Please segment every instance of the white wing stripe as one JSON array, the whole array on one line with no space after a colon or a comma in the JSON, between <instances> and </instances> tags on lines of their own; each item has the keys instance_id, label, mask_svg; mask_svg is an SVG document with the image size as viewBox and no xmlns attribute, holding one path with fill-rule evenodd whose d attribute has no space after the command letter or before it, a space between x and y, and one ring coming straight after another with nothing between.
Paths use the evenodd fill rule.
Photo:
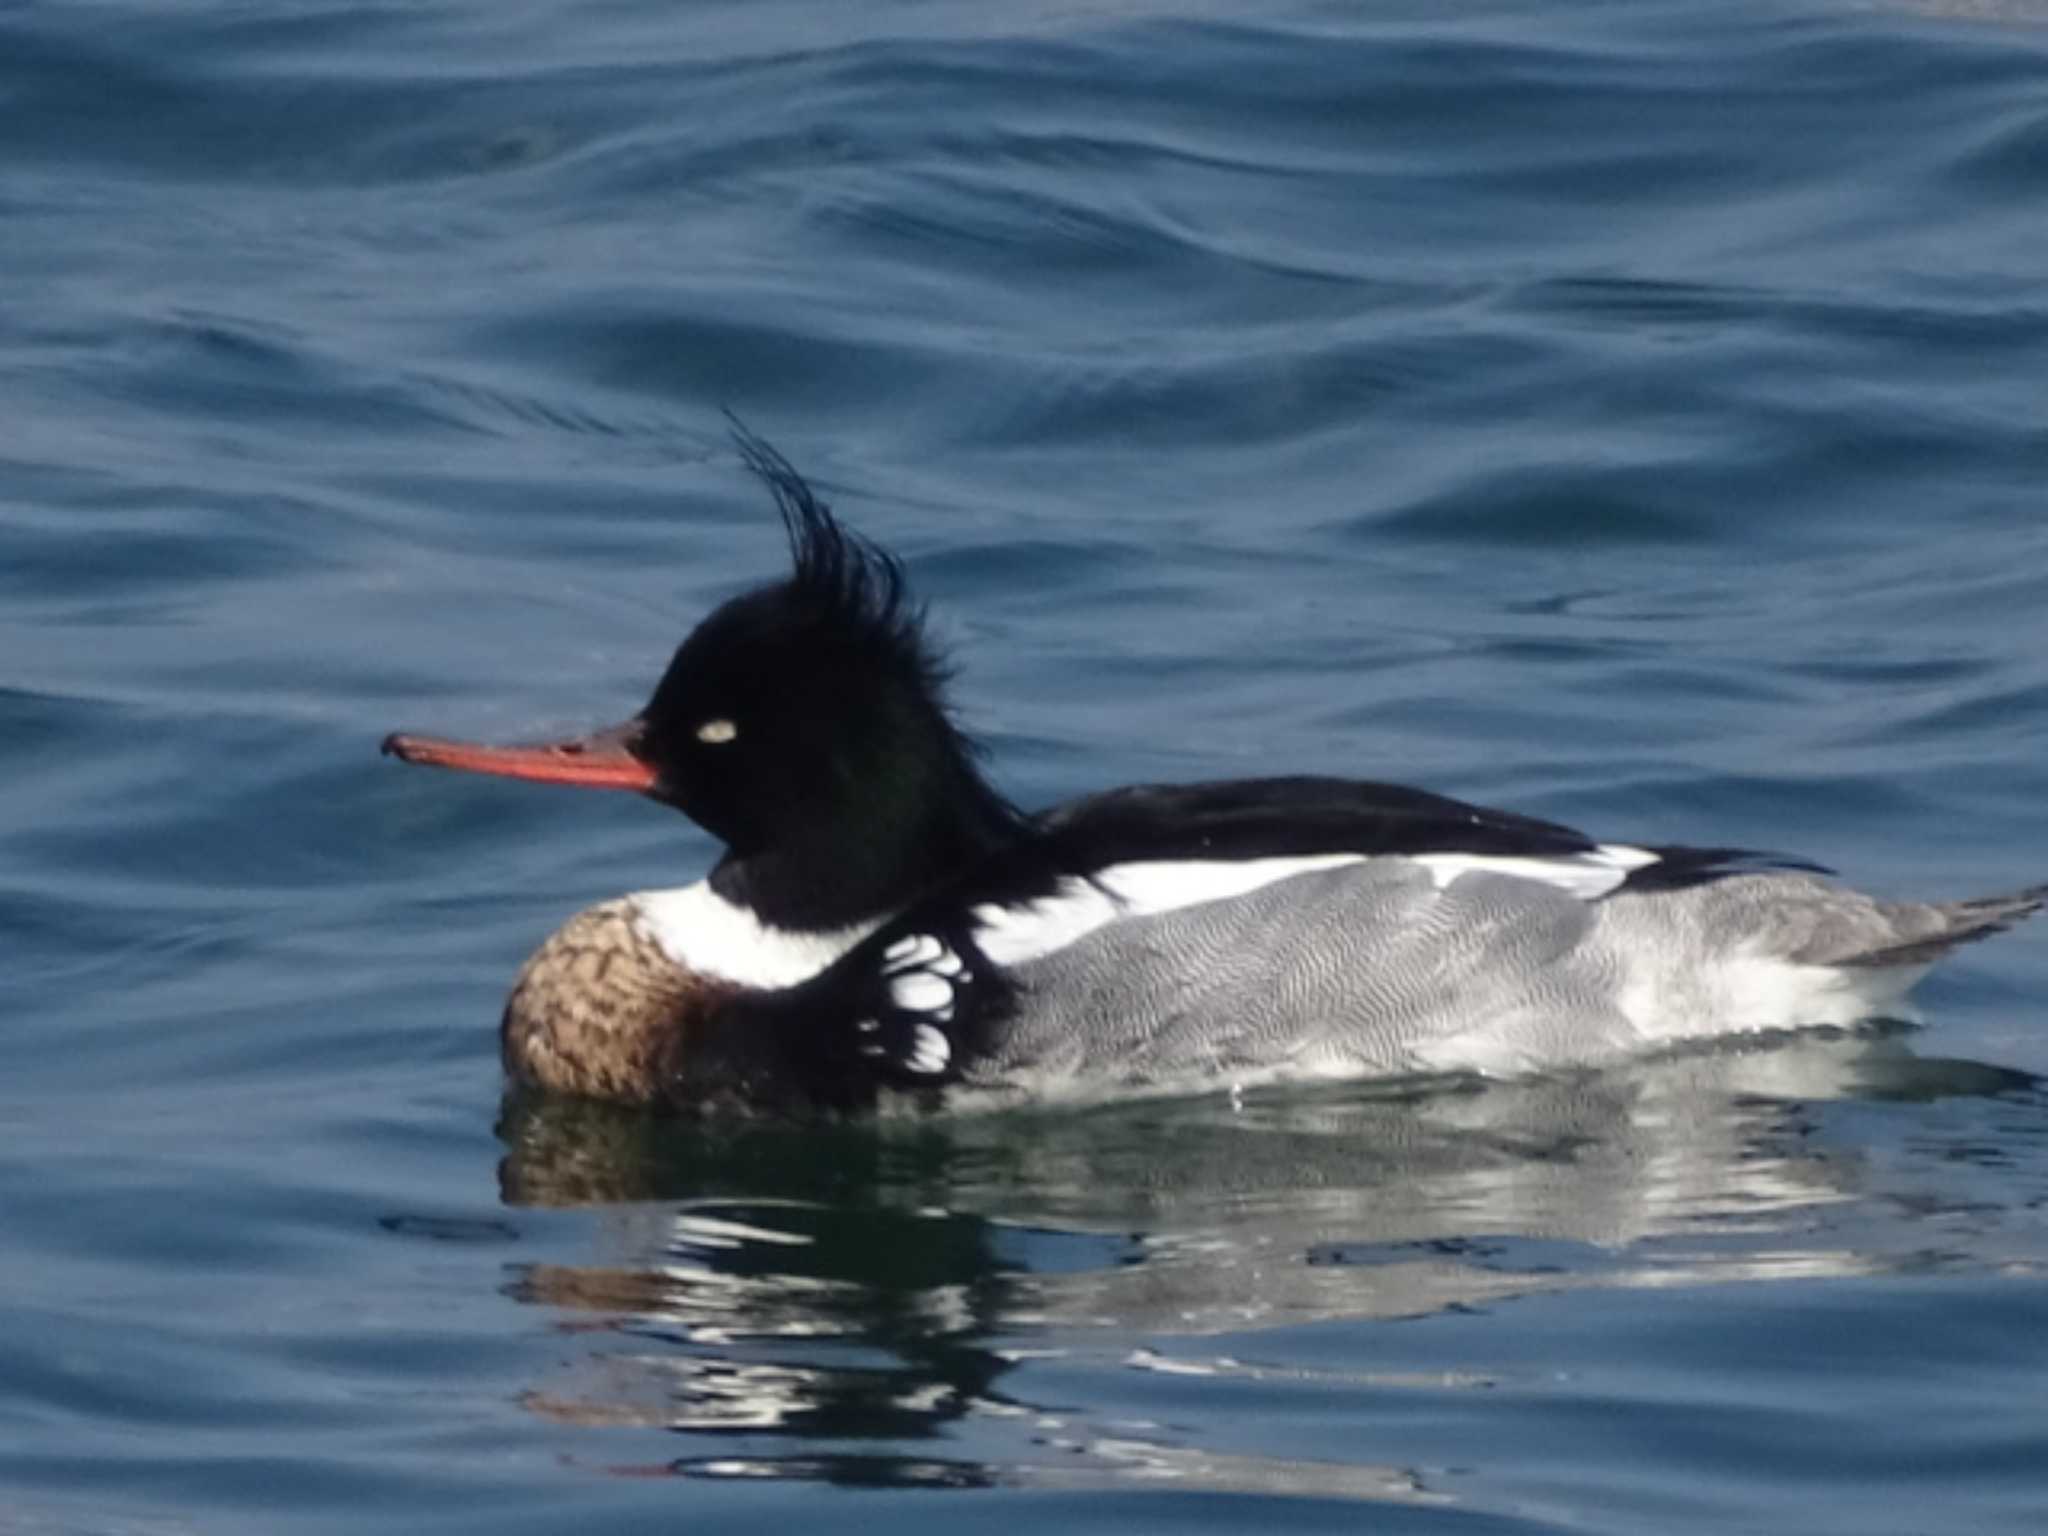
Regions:
<instances>
[{"instance_id":1,"label":"white wing stripe","mask_svg":"<svg viewBox=\"0 0 2048 1536\"><path fill-rule=\"evenodd\" d=\"M1011 966L1047 955L1116 920L1153 915L1244 894L1291 876L1363 862L1362 854L1332 855L1226 861L1149 861L1110 866L1090 880L1067 878L1052 896L1016 905L989 903L973 907L978 947L996 965Z\"/></svg>"},{"instance_id":2,"label":"white wing stripe","mask_svg":"<svg viewBox=\"0 0 2048 1536\"><path fill-rule=\"evenodd\" d=\"M1242 860L1136 862L1107 868L1090 880L1069 877L1052 896L1021 904L984 903L971 909L980 950L995 964L1010 967L1049 955L1114 921L1157 914L1239 896L1297 875L1362 863L1364 854L1334 854ZM1657 862L1656 853L1626 845L1602 845L1582 853L1549 857L1494 856L1457 853L1404 856L1425 871L1439 891L1464 873L1485 872L1538 882L1590 901L1617 889L1632 871Z\"/></svg>"},{"instance_id":3,"label":"white wing stripe","mask_svg":"<svg viewBox=\"0 0 2048 1536\"><path fill-rule=\"evenodd\" d=\"M1601 845L1584 853L1547 857L1526 857L1455 853L1415 855L1412 861L1426 868L1439 891L1465 873L1488 873L1545 883L1588 901L1604 896L1620 886L1632 871L1657 862L1658 854L1628 845Z\"/></svg>"}]
</instances>

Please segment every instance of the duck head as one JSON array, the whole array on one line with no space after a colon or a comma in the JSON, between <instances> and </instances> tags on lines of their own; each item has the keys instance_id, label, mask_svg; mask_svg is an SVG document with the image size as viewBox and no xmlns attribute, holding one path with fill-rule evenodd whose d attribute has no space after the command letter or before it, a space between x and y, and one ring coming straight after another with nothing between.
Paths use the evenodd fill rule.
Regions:
<instances>
[{"instance_id":1,"label":"duck head","mask_svg":"<svg viewBox=\"0 0 2048 1536\"><path fill-rule=\"evenodd\" d=\"M623 723L579 738L525 746L491 746L409 734L386 737L382 750L407 762L549 783L632 790L682 811L727 846L713 886L772 926L809 929L876 920L1017 834L1021 818L980 776L972 748L944 707L942 666L896 558L841 525L786 459L737 424L734 440L744 461L771 491L789 538L793 568L787 578L732 598L703 619L678 647L644 709Z\"/></svg>"}]
</instances>

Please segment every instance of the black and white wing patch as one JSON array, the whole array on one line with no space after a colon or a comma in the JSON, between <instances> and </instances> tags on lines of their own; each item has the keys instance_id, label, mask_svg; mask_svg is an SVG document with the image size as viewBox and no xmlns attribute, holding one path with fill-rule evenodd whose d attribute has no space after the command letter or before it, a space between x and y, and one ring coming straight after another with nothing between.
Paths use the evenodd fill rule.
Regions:
<instances>
[{"instance_id":1,"label":"black and white wing patch","mask_svg":"<svg viewBox=\"0 0 2048 1536\"><path fill-rule=\"evenodd\" d=\"M1598 844L1580 852L1534 856L1434 853L1412 855L1413 862L1426 869L1439 890L1464 873L1486 873L1535 881L1590 902L1624 891L1638 894L1677 890L1744 873L1830 873L1824 866L1783 856L1747 850Z\"/></svg>"},{"instance_id":2,"label":"black and white wing patch","mask_svg":"<svg viewBox=\"0 0 2048 1536\"><path fill-rule=\"evenodd\" d=\"M1409 856L1427 871L1438 890L1465 874L1489 874L1531 881L1559 889L1584 901L1595 901L1623 887L1636 872L1657 865L1660 855L1653 850L1618 844L1603 844L1578 852L1525 856L1454 853L1428 853Z\"/></svg>"},{"instance_id":3,"label":"black and white wing patch","mask_svg":"<svg viewBox=\"0 0 2048 1536\"><path fill-rule=\"evenodd\" d=\"M1397 785L1335 778L1294 777L1176 785L1130 786L1072 802L1040 817L1045 861L1063 873L1093 876L1104 869L1135 866L1149 868L1344 855L1406 857L1422 865L1440 888L1464 873L1483 871L1537 881L1593 901L1622 890L1637 892L1678 889L1752 871L1828 871L1807 861L1752 850L1602 843L1571 827Z\"/></svg>"},{"instance_id":4,"label":"black and white wing patch","mask_svg":"<svg viewBox=\"0 0 2048 1536\"><path fill-rule=\"evenodd\" d=\"M961 1031L971 1007L974 976L960 956L936 933L911 932L889 944L881 955L879 1007L855 1024L857 1052L883 1074L909 1083L938 1084L958 1078L965 1061Z\"/></svg>"}]
</instances>

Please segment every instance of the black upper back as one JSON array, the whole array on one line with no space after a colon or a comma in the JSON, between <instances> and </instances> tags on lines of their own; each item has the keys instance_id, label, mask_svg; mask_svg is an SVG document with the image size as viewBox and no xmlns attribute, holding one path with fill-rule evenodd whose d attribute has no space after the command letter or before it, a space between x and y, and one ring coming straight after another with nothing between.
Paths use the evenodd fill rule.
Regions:
<instances>
[{"instance_id":1,"label":"black upper back","mask_svg":"<svg viewBox=\"0 0 2048 1536\"><path fill-rule=\"evenodd\" d=\"M1330 777L1299 776L1123 787L1072 801L1039 816L1031 845L1000 854L961 882L974 899L1020 899L1064 875L1085 874L1129 862L1225 860L1353 854L1371 856L1458 854L1507 859L1566 859L1598 849L1596 840L1568 826L1395 784ZM1796 870L1827 874L1824 866L1752 849L1642 845L1653 860L1628 871L1616 890L1672 890L1745 872Z\"/></svg>"},{"instance_id":2,"label":"black upper back","mask_svg":"<svg viewBox=\"0 0 2048 1536\"><path fill-rule=\"evenodd\" d=\"M1046 814L1038 823L1042 833L1060 847L1100 865L1147 859L1301 856L1331 853L1382 854L1448 853L1562 856L1591 850L1594 840L1568 827L1394 784L1329 777L1295 776L1182 784L1130 786L1083 798Z\"/></svg>"}]
</instances>

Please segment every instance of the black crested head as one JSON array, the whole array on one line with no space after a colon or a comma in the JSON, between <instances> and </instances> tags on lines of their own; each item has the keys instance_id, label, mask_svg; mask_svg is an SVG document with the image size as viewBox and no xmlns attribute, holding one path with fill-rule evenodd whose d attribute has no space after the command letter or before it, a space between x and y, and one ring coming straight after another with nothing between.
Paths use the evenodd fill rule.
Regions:
<instances>
[{"instance_id":1,"label":"black crested head","mask_svg":"<svg viewBox=\"0 0 2048 1536\"><path fill-rule=\"evenodd\" d=\"M876 662L924 685L936 699L949 673L925 636L923 607L910 596L902 565L890 552L841 524L786 458L728 412L734 443L748 469L769 488L788 537L793 569L787 586L794 602L809 612L821 635L830 635Z\"/></svg>"},{"instance_id":2,"label":"black crested head","mask_svg":"<svg viewBox=\"0 0 2048 1536\"><path fill-rule=\"evenodd\" d=\"M786 458L734 419L732 435L743 462L769 488L788 534L793 565L788 578L731 599L705 618L680 646L642 715L637 753L657 770L653 795L681 809L728 845L713 884L777 927L824 928L880 917L1018 835L1023 819L980 777L971 745L953 723L942 699L946 670L930 641L898 560L842 525Z\"/></svg>"}]
</instances>

